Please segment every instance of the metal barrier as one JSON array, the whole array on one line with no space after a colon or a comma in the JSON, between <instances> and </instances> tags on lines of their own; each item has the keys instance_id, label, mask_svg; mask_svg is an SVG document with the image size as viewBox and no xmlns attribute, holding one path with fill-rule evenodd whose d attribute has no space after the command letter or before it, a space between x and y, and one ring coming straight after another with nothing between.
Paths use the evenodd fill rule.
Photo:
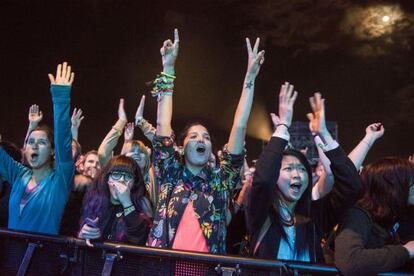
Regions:
<instances>
[{"instance_id":1,"label":"metal barrier","mask_svg":"<svg viewBox=\"0 0 414 276\"><path fill-rule=\"evenodd\" d=\"M70 237L43 235L33 233L12 231L0 228L1 253L0 260L0 275L7 275L132 275L223 275L227 276L238 275L337 275L338 271L335 267L296 262L287 262L230 256L217 255L152 248L113 243L95 243L93 248L87 247L85 241ZM410 275L402 273L401 275Z\"/></svg>"}]
</instances>

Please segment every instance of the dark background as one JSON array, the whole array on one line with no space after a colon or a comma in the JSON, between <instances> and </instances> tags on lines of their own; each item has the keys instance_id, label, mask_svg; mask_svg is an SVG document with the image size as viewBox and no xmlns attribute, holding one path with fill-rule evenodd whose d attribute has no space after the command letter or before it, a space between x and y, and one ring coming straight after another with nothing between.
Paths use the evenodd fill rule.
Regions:
<instances>
[{"instance_id":1,"label":"dark background","mask_svg":"<svg viewBox=\"0 0 414 276\"><path fill-rule=\"evenodd\" d=\"M308 98L314 91L321 91L327 99L327 119L338 123L340 143L349 152L363 136L367 125L379 121L385 125L386 133L369 155L368 161L386 155L407 156L413 152L414 120L414 57L412 48L414 40L414 1L287 0L251 1L218 0L144 1L133 0L7 1L1 0L0 5L0 70L1 86L0 131L4 139L21 144L27 128L27 112L31 104L39 104L47 124L52 125L51 103L47 73L54 73L58 62L69 61L76 74L72 97L72 106L82 108L86 117L80 128L79 139L84 151L96 148L117 119L117 107L120 96L125 98L128 117L132 121L141 95L147 94L145 117L152 122L156 122L156 101L151 97L145 83L153 78L161 69L159 49L165 39L172 38L174 26L180 30L180 52L176 67L177 78L174 99L173 128L179 132L187 122L204 121L216 139L215 144L217 148L227 141L234 113L241 91L247 60L244 37L262 37L261 48L266 50L266 60L256 81L255 100L249 123L247 146L250 160L258 157L263 140L268 138L270 127L269 112L277 112L277 93L282 82L289 81L295 85L300 94L296 104L294 120L306 121L305 114L310 111ZM379 18L390 11L398 13L398 18L392 15L389 24L382 26Z\"/></svg>"}]
</instances>

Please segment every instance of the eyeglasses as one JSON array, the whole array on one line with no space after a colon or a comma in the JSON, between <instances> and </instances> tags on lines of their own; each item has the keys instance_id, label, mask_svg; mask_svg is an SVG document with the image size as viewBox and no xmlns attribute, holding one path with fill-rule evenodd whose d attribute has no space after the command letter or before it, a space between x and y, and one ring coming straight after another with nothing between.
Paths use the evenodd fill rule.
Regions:
<instances>
[{"instance_id":1,"label":"eyeglasses","mask_svg":"<svg viewBox=\"0 0 414 276\"><path fill-rule=\"evenodd\" d=\"M124 182L130 182L133 178L134 177L133 174L127 172L117 171L112 171L110 174L110 176L113 180L118 181L122 178L124 179Z\"/></svg>"}]
</instances>

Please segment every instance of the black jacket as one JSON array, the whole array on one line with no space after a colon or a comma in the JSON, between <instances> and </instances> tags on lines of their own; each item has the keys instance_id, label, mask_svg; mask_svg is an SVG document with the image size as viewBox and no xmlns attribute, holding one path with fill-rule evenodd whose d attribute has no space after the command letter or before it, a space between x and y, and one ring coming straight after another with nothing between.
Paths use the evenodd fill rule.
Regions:
<instances>
[{"instance_id":1,"label":"black jacket","mask_svg":"<svg viewBox=\"0 0 414 276\"><path fill-rule=\"evenodd\" d=\"M339 147L325 153L331 162L331 168L335 177L335 183L332 191L322 199L316 201L312 201L311 206L310 224L308 229L312 229L309 234L310 244L309 253L311 262L323 262L324 260L320 243L322 235L332 229L347 209L354 204L359 194L361 186L358 173L354 165L341 148ZM260 230L267 217L276 217L272 206L273 198L276 194L276 185L279 175L283 153L287 141L273 136L272 138L262 153L256 165L256 169L250 194L248 208L246 211L247 217L248 229L251 237L250 248L252 254L257 241ZM273 222L264 237L256 254L262 258L275 259L278 253L281 235L277 230L275 223Z\"/></svg>"},{"instance_id":2,"label":"black jacket","mask_svg":"<svg viewBox=\"0 0 414 276\"><path fill-rule=\"evenodd\" d=\"M348 210L338 230L338 235L335 241L335 255L336 265L341 272L345 275L376 275L377 273L390 271L402 266L409 260L409 252L401 245L397 244L393 244L389 231L373 221L367 211L358 207L353 207Z\"/></svg>"}]
</instances>

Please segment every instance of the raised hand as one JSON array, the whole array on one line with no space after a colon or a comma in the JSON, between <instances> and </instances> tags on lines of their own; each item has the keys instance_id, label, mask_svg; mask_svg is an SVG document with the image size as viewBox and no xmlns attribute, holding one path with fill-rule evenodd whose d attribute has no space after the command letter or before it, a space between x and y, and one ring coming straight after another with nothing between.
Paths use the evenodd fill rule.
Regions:
<instances>
[{"instance_id":1,"label":"raised hand","mask_svg":"<svg viewBox=\"0 0 414 276\"><path fill-rule=\"evenodd\" d=\"M30 106L29 111L28 117L29 123L31 126L35 128L41 121L43 117L42 111L39 110L39 106L35 104Z\"/></svg>"},{"instance_id":2,"label":"raised hand","mask_svg":"<svg viewBox=\"0 0 414 276\"><path fill-rule=\"evenodd\" d=\"M141 121L143 119L143 115L145 103L145 96L144 94L141 98L140 103L137 109L135 116L135 124L138 125L139 121Z\"/></svg>"},{"instance_id":3,"label":"raised hand","mask_svg":"<svg viewBox=\"0 0 414 276\"><path fill-rule=\"evenodd\" d=\"M73 113L71 119L71 123L73 128L79 128L81 124L81 122L84 118L83 113L81 109L74 108Z\"/></svg>"},{"instance_id":4,"label":"raised hand","mask_svg":"<svg viewBox=\"0 0 414 276\"><path fill-rule=\"evenodd\" d=\"M169 39L165 41L164 41L163 45L160 50L160 51L162 58L162 63L164 68L174 68L174 66L179 50L179 36L178 29L174 29L174 42L173 42Z\"/></svg>"},{"instance_id":5,"label":"raised hand","mask_svg":"<svg viewBox=\"0 0 414 276\"><path fill-rule=\"evenodd\" d=\"M121 98L119 103L118 114L118 119L126 122L127 120L126 111L125 113L124 104L124 100L125 99Z\"/></svg>"},{"instance_id":6,"label":"raised hand","mask_svg":"<svg viewBox=\"0 0 414 276\"><path fill-rule=\"evenodd\" d=\"M258 51L259 44L260 42L260 38L257 38L254 45L253 49L252 50L251 44L249 38L246 38L246 43L248 54L248 56L247 75L255 78L258 74L260 70L261 65L264 63L264 57L265 51L263 50L259 52Z\"/></svg>"},{"instance_id":7,"label":"raised hand","mask_svg":"<svg viewBox=\"0 0 414 276\"><path fill-rule=\"evenodd\" d=\"M309 128L312 133L328 133L327 126L326 128L325 111L325 99L322 98L321 94L318 92L314 94L314 96L309 98L310 104L312 109L312 113L308 113L307 116L310 122Z\"/></svg>"},{"instance_id":8,"label":"raised hand","mask_svg":"<svg viewBox=\"0 0 414 276\"><path fill-rule=\"evenodd\" d=\"M374 124L370 124L366 129L366 136L374 141L380 138L384 135L385 130L382 124L380 123L372 123Z\"/></svg>"},{"instance_id":9,"label":"raised hand","mask_svg":"<svg viewBox=\"0 0 414 276\"><path fill-rule=\"evenodd\" d=\"M64 62L62 66L60 63L57 67L56 76L51 75L53 74L48 74L49 79L51 84L56 85L62 85L71 86L74 80L74 76L75 76L74 72L71 72L71 66L68 66L67 62Z\"/></svg>"},{"instance_id":10,"label":"raised hand","mask_svg":"<svg viewBox=\"0 0 414 276\"><path fill-rule=\"evenodd\" d=\"M281 87L279 95L279 113L277 117L276 114L271 115L273 124L275 128L279 125L284 125L289 128L292 122L293 114L293 107L296 100L298 94L297 91L294 91L294 86L286 82Z\"/></svg>"},{"instance_id":11,"label":"raised hand","mask_svg":"<svg viewBox=\"0 0 414 276\"><path fill-rule=\"evenodd\" d=\"M133 140L134 132L134 127L135 127L134 123L130 122L131 123L127 123L126 127L125 125L124 137L125 143L130 141Z\"/></svg>"}]
</instances>

